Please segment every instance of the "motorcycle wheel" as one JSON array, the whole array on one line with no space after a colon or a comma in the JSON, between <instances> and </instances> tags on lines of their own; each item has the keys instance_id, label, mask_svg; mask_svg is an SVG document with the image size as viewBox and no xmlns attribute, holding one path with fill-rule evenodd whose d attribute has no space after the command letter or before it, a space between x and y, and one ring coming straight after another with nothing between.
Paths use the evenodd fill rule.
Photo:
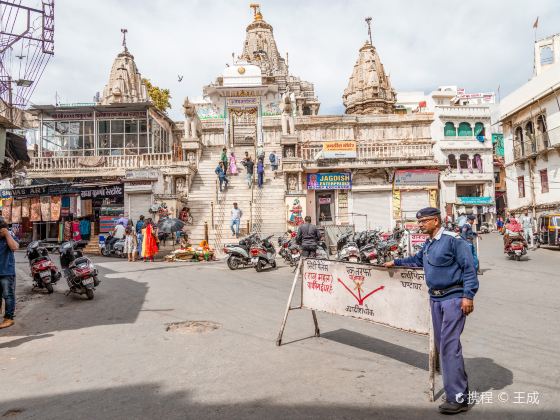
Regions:
<instances>
[{"instance_id":1,"label":"motorcycle wheel","mask_svg":"<svg viewBox=\"0 0 560 420\"><path fill-rule=\"evenodd\" d=\"M520 255L516 255L515 257L516 261L520 261L521 260L521 256Z\"/></svg>"},{"instance_id":2,"label":"motorcycle wheel","mask_svg":"<svg viewBox=\"0 0 560 420\"><path fill-rule=\"evenodd\" d=\"M276 265L276 261L274 261L271 263L271 267L274 268L276 268L277 264Z\"/></svg>"},{"instance_id":3,"label":"motorcycle wheel","mask_svg":"<svg viewBox=\"0 0 560 420\"><path fill-rule=\"evenodd\" d=\"M50 283L45 283L45 287L48 293L48 294L52 294L54 292L53 285Z\"/></svg>"},{"instance_id":4,"label":"motorcycle wheel","mask_svg":"<svg viewBox=\"0 0 560 420\"><path fill-rule=\"evenodd\" d=\"M231 270L235 270L239 268L239 262L237 258L233 257L229 257L227 260L227 264L229 269Z\"/></svg>"},{"instance_id":5,"label":"motorcycle wheel","mask_svg":"<svg viewBox=\"0 0 560 420\"><path fill-rule=\"evenodd\" d=\"M256 271L259 272L263 271L265 263L261 260L259 258L259 260L255 266Z\"/></svg>"},{"instance_id":6,"label":"motorcycle wheel","mask_svg":"<svg viewBox=\"0 0 560 420\"><path fill-rule=\"evenodd\" d=\"M104 246L101 250L101 254L106 257L109 257L110 255L110 253Z\"/></svg>"},{"instance_id":7,"label":"motorcycle wheel","mask_svg":"<svg viewBox=\"0 0 560 420\"><path fill-rule=\"evenodd\" d=\"M93 289L86 289L86 293L87 297L88 300L92 300L94 297L94 293Z\"/></svg>"}]
</instances>

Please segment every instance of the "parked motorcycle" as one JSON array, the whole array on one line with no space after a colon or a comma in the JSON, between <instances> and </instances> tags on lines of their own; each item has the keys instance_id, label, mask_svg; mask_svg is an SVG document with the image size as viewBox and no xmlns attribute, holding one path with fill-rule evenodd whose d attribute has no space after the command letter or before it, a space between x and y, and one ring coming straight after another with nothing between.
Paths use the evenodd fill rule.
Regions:
<instances>
[{"instance_id":1,"label":"parked motorcycle","mask_svg":"<svg viewBox=\"0 0 560 420\"><path fill-rule=\"evenodd\" d=\"M64 242L60 247L60 255L61 267L65 270L65 275L69 288L67 294L74 293L82 295L85 293L89 301L94 298L94 290L100 283L98 276L98 272L91 260L83 256L82 252L77 249L77 244L73 241Z\"/></svg>"},{"instance_id":2,"label":"parked motorcycle","mask_svg":"<svg viewBox=\"0 0 560 420\"><path fill-rule=\"evenodd\" d=\"M39 241L32 241L27 247L26 255L30 265L34 288L45 288L49 294L54 292L53 286L61 278L61 274L54 262L50 259L47 248L42 245Z\"/></svg>"},{"instance_id":3,"label":"parked motorcycle","mask_svg":"<svg viewBox=\"0 0 560 420\"><path fill-rule=\"evenodd\" d=\"M240 240L239 243L224 244L223 252L228 255L227 262L228 268L235 270L241 267L248 267L253 265L249 252L252 245L261 240L257 234L252 234Z\"/></svg>"},{"instance_id":4,"label":"parked motorcycle","mask_svg":"<svg viewBox=\"0 0 560 420\"><path fill-rule=\"evenodd\" d=\"M278 254L291 266L295 266L299 261L301 254L300 248L296 242L297 233L293 231L289 230L283 236L279 236L278 239L279 250Z\"/></svg>"},{"instance_id":5,"label":"parked motorcycle","mask_svg":"<svg viewBox=\"0 0 560 420\"><path fill-rule=\"evenodd\" d=\"M257 272L261 272L268 264L273 268L277 267L275 259L276 255L276 251L273 244L270 241L273 235L271 235L252 245L250 249L251 260L254 265Z\"/></svg>"},{"instance_id":6,"label":"parked motorcycle","mask_svg":"<svg viewBox=\"0 0 560 420\"><path fill-rule=\"evenodd\" d=\"M487 223L485 222L481 224L479 231L479 233L483 234L488 233L490 233L490 225Z\"/></svg>"},{"instance_id":7,"label":"parked motorcycle","mask_svg":"<svg viewBox=\"0 0 560 420\"><path fill-rule=\"evenodd\" d=\"M350 232L339 237L337 244L337 260L342 261L355 262L359 262L360 258L360 252L357 244L354 239L354 234Z\"/></svg>"},{"instance_id":8,"label":"parked motorcycle","mask_svg":"<svg viewBox=\"0 0 560 420\"><path fill-rule=\"evenodd\" d=\"M115 257L124 258L125 254L124 252L125 242L124 238L117 240L109 249L108 242L113 238L112 234L109 234L101 248L101 254L106 257L117 256Z\"/></svg>"}]
</instances>

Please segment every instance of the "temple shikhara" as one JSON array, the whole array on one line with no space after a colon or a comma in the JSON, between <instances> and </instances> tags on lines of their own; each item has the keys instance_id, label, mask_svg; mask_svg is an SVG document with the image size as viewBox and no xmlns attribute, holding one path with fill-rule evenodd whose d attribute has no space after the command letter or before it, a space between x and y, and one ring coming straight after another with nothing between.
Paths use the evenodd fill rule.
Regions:
<instances>
[{"instance_id":1,"label":"temple shikhara","mask_svg":"<svg viewBox=\"0 0 560 420\"><path fill-rule=\"evenodd\" d=\"M243 211L242 230L273 234L297 227L304 215L310 215L316 224L328 226L353 225L356 230L380 227L386 230L412 219L418 207L439 206L439 173L446 166L435 161L430 127L434 116L430 112L402 113L396 105L396 94L370 34L368 41L356 40L356 63L347 63L349 78L346 89L340 95L346 111L341 115L320 115L320 96L312 82L304 80L305 75L291 75L287 53L284 57L274 38L273 26L265 19L258 5L252 5L252 16L232 62L201 88L203 100L183 99L184 121L173 121L152 103L132 52L134 48L123 39L123 49L114 60L105 87L96 102L66 105L34 105L31 111L36 120L39 137L28 173L33 184L13 188L13 200L46 201L46 197L62 197L61 212L93 221L92 236L106 232L120 213L135 221L140 215L157 218L163 214L175 215L184 206L190 207L194 222L190 234L193 242L206 238L217 249L230 238L229 215L234 201ZM223 147L236 156L239 175L229 175L229 188L220 193L215 173ZM51 212L50 216L41 214L31 221L30 233L37 239L51 239L61 234ZM265 167L265 181L262 188L247 185L245 167L240 163L247 153L255 162L262 157ZM274 174L269 157L274 152L280 166Z\"/></svg>"}]
</instances>

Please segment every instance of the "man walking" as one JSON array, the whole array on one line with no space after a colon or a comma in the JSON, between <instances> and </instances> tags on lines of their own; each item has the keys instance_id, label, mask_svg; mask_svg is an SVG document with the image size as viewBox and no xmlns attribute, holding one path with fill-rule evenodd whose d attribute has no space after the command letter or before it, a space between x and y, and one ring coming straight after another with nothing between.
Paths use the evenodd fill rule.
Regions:
<instances>
[{"instance_id":1,"label":"man walking","mask_svg":"<svg viewBox=\"0 0 560 420\"><path fill-rule=\"evenodd\" d=\"M533 247L533 218L529 215L527 210L525 210L524 214L521 218L521 223L523 230L523 235L528 243Z\"/></svg>"},{"instance_id":2,"label":"man walking","mask_svg":"<svg viewBox=\"0 0 560 420\"><path fill-rule=\"evenodd\" d=\"M16 279L14 251L19 248L19 244L12 236L4 219L0 216L0 288L1 296L5 301L4 321L0 325L0 329L9 327L14 324L14 317L16 301L15 296Z\"/></svg>"},{"instance_id":3,"label":"man walking","mask_svg":"<svg viewBox=\"0 0 560 420\"><path fill-rule=\"evenodd\" d=\"M415 266L424 268L426 282L429 290L432 319L436 347L440 354L443 382L445 391L446 401L439 406L439 412L446 414L454 414L468 410L468 383L464 365L460 336L463 330L466 318L474 309L473 300L479 286L471 251L467 243L452 232L445 231L441 224L440 209L428 207L420 210L416 215L421 231L431 236L423 246L420 252L413 256L384 263L385 267L402 266Z\"/></svg>"},{"instance_id":4,"label":"man walking","mask_svg":"<svg viewBox=\"0 0 560 420\"><path fill-rule=\"evenodd\" d=\"M461 231L461 237L466 240L469 245L471 249L476 270L478 271L479 267L479 263L477 255L477 250L475 246L475 240L477 237L482 239L478 234L478 233L474 231L473 227L474 221L475 223L476 216L471 214L467 216L467 222L462 226Z\"/></svg>"},{"instance_id":5,"label":"man walking","mask_svg":"<svg viewBox=\"0 0 560 420\"><path fill-rule=\"evenodd\" d=\"M271 165L271 169L274 173L274 178L276 178L276 171L278 170L279 162L275 151L273 151L269 156L269 160Z\"/></svg>"},{"instance_id":6,"label":"man walking","mask_svg":"<svg viewBox=\"0 0 560 420\"><path fill-rule=\"evenodd\" d=\"M320 234L319 231L315 225L311 224L311 216L306 216L304 220L304 224L299 227L296 238L296 243L301 246L302 250L302 256L314 258L316 256L316 252L320 238Z\"/></svg>"},{"instance_id":7,"label":"man walking","mask_svg":"<svg viewBox=\"0 0 560 420\"><path fill-rule=\"evenodd\" d=\"M253 179L254 163L246 151L246 156L244 160L243 159L243 164L246 169L246 176L248 187L251 188L252 186Z\"/></svg>"},{"instance_id":8,"label":"man walking","mask_svg":"<svg viewBox=\"0 0 560 420\"><path fill-rule=\"evenodd\" d=\"M223 162L221 160L215 170L216 175L218 176L220 193L221 192L223 191L222 185L223 187L223 183L225 183L225 187L227 190L228 182L229 182L226 176L225 169L223 166Z\"/></svg>"},{"instance_id":9,"label":"man walking","mask_svg":"<svg viewBox=\"0 0 560 420\"><path fill-rule=\"evenodd\" d=\"M238 208L238 204L234 201L233 206L233 207L231 211L231 222L230 227L233 235L237 238L239 237L240 221L240 220L242 216L242 210Z\"/></svg>"},{"instance_id":10,"label":"man walking","mask_svg":"<svg viewBox=\"0 0 560 420\"><path fill-rule=\"evenodd\" d=\"M264 181L264 163L263 159L259 158L258 161L257 166L258 184L258 188L262 188Z\"/></svg>"}]
</instances>

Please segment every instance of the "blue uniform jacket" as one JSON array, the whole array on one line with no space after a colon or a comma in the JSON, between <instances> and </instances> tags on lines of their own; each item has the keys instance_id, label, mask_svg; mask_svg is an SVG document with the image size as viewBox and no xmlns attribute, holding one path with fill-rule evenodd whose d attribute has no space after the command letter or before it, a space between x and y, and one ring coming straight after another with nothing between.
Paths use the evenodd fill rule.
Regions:
<instances>
[{"instance_id":1,"label":"blue uniform jacket","mask_svg":"<svg viewBox=\"0 0 560 420\"><path fill-rule=\"evenodd\" d=\"M478 289L479 285L471 250L468 243L452 232L441 231L434 238L427 241L419 253L413 256L401 259L395 259L395 265L399 266L420 267L424 268L426 283L430 290L437 289L445 289L458 284L462 284L463 288L442 297L431 296L432 300L440 301L458 297L473 299Z\"/></svg>"},{"instance_id":2,"label":"blue uniform jacket","mask_svg":"<svg viewBox=\"0 0 560 420\"><path fill-rule=\"evenodd\" d=\"M473 242L475 237L477 236L477 233L473 231L472 227L470 223L466 223L462 226L461 231L461 237L466 240Z\"/></svg>"}]
</instances>

